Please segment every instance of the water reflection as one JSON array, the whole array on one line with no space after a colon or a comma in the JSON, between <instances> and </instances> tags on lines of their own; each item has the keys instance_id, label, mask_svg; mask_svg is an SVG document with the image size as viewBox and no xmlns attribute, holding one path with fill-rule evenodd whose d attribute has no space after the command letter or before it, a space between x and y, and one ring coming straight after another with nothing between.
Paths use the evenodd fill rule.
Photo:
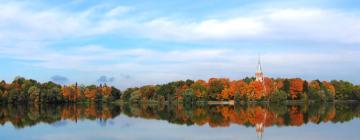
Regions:
<instances>
[{"instance_id":1,"label":"water reflection","mask_svg":"<svg viewBox=\"0 0 360 140\"><path fill-rule=\"evenodd\" d=\"M129 117L137 117L146 119L167 120L170 124L189 125L195 125L199 126L208 125L213 128L220 127L227 127L231 125L242 125L248 127L255 127L260 136L265 127L278 126L300 126L309 123L317 124L330 122L335 123L340 123L349 121L360 116L360 106L357 104L321 104L299 105L281 105L277 104L263 105L254 104L248 105L229 106L189 105L181 105L149 104L145 105L133 104L124 104L120 105L108 104L92 104L86 105L67 104L63 105L4 105L0 106L0 123L3 125L8 122L17 128L21 128L33 126L41 122L51 124L61 124L60 120L67 120L76 122L79 120L101 120L103 124L107 120L115 118L122 113Z\"/></svg>"}]
</instances>

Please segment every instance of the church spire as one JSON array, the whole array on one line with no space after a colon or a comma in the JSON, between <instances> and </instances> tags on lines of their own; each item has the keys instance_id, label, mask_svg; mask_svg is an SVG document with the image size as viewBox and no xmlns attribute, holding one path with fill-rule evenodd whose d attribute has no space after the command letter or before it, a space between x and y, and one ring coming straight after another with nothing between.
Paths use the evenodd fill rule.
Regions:
<instances>
[{"instance_id":1,"label":"church spire","mask_svg":"<svg viewBox=\"0 0 360 140\"><path fill-rule=\"evenodd\" d=\"M256 76L256 81L264 82L263 81L263 74L261 64L261 60L259 55L258 62L258 64L255 76Z\"/></svg>"}]
</instances>

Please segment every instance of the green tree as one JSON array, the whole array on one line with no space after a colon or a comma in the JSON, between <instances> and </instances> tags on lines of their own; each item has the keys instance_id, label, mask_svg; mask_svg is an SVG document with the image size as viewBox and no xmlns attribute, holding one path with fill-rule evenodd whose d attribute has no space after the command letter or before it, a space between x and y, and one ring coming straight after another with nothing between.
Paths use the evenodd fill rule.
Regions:
<instances>
[{"instance_id":1,"label":"green tree","mask_svg":"<svg viewBox=\"0 0 360 140\"><path fill-rule=\"evenodd\" d=\"M29 99L33 102L35 103L39 103L40 101L40 89L38 87L34 86L30 87L28 91L29 95Z\"/></svg>"},{"instance_id":2,"label":"green tree","mask_svg":"<svg viewBox=\"0 0 360 140\"><path fill-rule=\"evenodd\" d=\"M183 98L183 102L186 103L191 103L196 102L196 97L194 93L193 89L190 88L188 89L182 94Z\"/></svg>"},{"instance_id":3,"label":"green tree","mask_svg":"<svg viewBox=\"0 0 360 140\"><path fill-rule=\"evenodd\" d=\"M141 93L140 90L136 90L132 92L130 97L129 101L133 103L138 102L140 102L142 95L141 97Z\"/></svg>"},{"instance_id":4,"label":"green tree","mask_svg":"<svg viewBox=\"0 0 360 140\"><path fill-rule=\"evenodd\" d=\"M158 90L157 93L160 96L164 97L166 101L170 101L174 98L175 90L175 86L173 86L170 82L169 84L161 85L160 85Z\"/></svg>"},{"instance_id":5,"label":"green tree","mask_svg":"<svg viewBox=\"0 0 360 140\"><path fill-rule=\"evenodd\" d=\"M353 94L355 98L353 99L360 100L360 86L356 86L353 90Z\"/></svg>"},{"instance_id":6,"label":"green tree","mask_svg":"<svg viewBox=\"0 0 360 140\"><path fill-rule=\"evenodd\" d=\"M246 77L242 80L248 84L252 82L253 81L255 81L255 77Z\"/></svg>"},{"instance_id":7,"label":"green tree","mask_svg":"<svg viewBox=\"0 0 360 140\"><path fill-rule=\"evenodd\" d=\"M222 82L218 79L215 80L211 82L209 82L209 90L208 88L209 95L211 99L212 100L216 100L218 96L224 88L224 86Z\"/></svg>"},{"instance_id":8,"label":"green tree","mask_svg":"<svg viewBox=\"0 0 360 140\"><path fill-rule=\"evenodd\" d=\"M307 81L305 80L303 83L303 92L307 94L308 94L309 90L309 85Z\"/></svg>"},{"instance_id":9,"label":"green tree","mask_svg":"<svg viewBox=\"0 0 360 140\"><path fill-rule=\"evenodd\" d=\"M341 100L346 100L351 99L353 94L352 95L353 88L354 90L354 85L351 83L347 81L339 80L341 81L334 80L330 82L332 83L331 84L335 87L336 93L336 94L335 98Z\"/></svg>"},{"instance_id":10,"label":"green tree","mask_svg":"<svg viewBox=\"0 0 360 140\"><path fill-rule=\"evenodd\" d=\"M155 95L155 93L157 90L158 89L154 86L144 86L140 88L141 95L143 100L152 100Z\"/></svg>"},{"instance_id":11,"label":"green tree","mask_svg":"<svg viewBox=\"0 0 360 140\"><path fill-rule=\"evenodd\" d=\"M139 89L137 88L128 88L128 90L127 88L121 96L121 99L125 101L129 101L131 97L131 94L135 91Z\"/></svg>"},{"instance_id":12,"label":"green tree","mask_svg":"<svg viewBox=\"0 0 360 140\"><path fill-rule=\"evenodd\" d=\"M284 91L287 93L290 93L290 80L286 79L285 79L283 83L284 83L283 90Z\"/></svg>"},{"instance_id":13,"label":"green tree","mask_svg":"<svg viewBox=\"0 0 360 140\"><path fill-rule=\"evenodd\" d=\"M269 98L271 102L282 102L287 100L287 93L285 91L281 90L278 90L274 92L275 93L270 94Z\"/></svg>"},{"instance_id":14,"label":"green tree","mask_svg":"<svg viewBox=\"0 0 360 140\"><path fill-rule=\"evenodd\" d=\"M110 87L112 88L111 93L110 100L115 101L115 100L119 100L121 96L121 91L118 89L114 87Z\"/></svg>"}]
</instances>

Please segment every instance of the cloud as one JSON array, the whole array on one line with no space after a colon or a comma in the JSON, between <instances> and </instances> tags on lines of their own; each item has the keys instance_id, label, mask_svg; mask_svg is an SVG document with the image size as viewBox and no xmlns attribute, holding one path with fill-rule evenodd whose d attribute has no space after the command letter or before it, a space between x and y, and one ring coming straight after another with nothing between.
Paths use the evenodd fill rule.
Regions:
<instances>
[{"instance_id":1,"label":"cloud","mask_svg":"<svg viewBox=\"0 0 360 140\"><path fill-rule=\"evenodd\" d=\"M192 41L202 41L221 40L226 41L233 40L272 41L288 41L323 42L343 43L345 44L360 43L360 14L352 13L341 11L325 9L294 8L292 9L268 9L261 11L249 11L257 14L230 17L223 19L208 19L197 21L190 21L190 22L174 20L165 18L159 18L144 22L136 26L136 31L144 36L156 39L169 40Z\"/></svg>"},{"instance_id":2,"label":"cloud","mask_svg":"<svg viewBox=\"0 0 360 140\"><path fill-rule=\"evenodd\" d=\"M119 6L112 6L96 5L85 10L81 11L73 11L59 8L45 7L37 7L25 2L9 2L0 5L1 12L0 13L0 42L27 41L42 41L44 42L61 40L69 38L90 36L103 34L111 31L119 27L109 25L118 23L117 21L113 20L119 16L126 13L132 9L131 7ZM121 24L116 24L120 27Z\"/></svg>"},{"instance_id":3,"label":"cloud","mask_svg":"<svg viewBox=\"0 0 360 140\"><path fill-rule=\"evenodd\" d=\"M202 42L215 41L242 41L246 40L255 41L295 41L350 44L360 44L360 14L357 12L331 9L317 8L284 8L272 9L266 8L247 11L248 14L235 15L220 17L211 17L199 19L187 19L162 16L156 17L148 17L144 16L147 11L142 11L133 7L127 6L95 5L82 11L73 11L62 8L35 8L30 6L26 2L20 3L13 2L0 5L1 12L0 13L0 41L4 42L9 41L39 40L45 42L49 40L62 40L68 38L94 36L109 34L120 36L126 36L131 35L140 38L148 38L158 40L179 41L183 41L187 42L192 41Z\"/></svg>"},{"instance_id":4,"label":"cloud","mask_svg":"<svg viewBox=\"0 0 360 140\"><path fill-rule=\"evenodd\" d=\"M59 75L55 75L51 77L51 81L52 81L59 84L66 84L69 80L67 77Z\"/></svg>"},{"instance_id":5,"label":"cloud","mask_svg":"<svg viewBox=\"0 0 360 140\"><path fill-rule=\"evenodd\" d=\"M116 7L111 9L110 11L106 12L105 17L110 17L108 18L116 17L120 15L122 15L131 11L132 9L133 11L133 7L125 6L118 6Z\"/></svg>"},{"instance_id":6,"label":"cloud","mask_svg":"<svg viewBox=\"0 0 360 140\"><path fill-rule=\"evenodd\" d=\"M99 83L111 83L115 81L115 78L114 77L100 76L98 80L96 81Z\"/></svg>"}]
</instances>

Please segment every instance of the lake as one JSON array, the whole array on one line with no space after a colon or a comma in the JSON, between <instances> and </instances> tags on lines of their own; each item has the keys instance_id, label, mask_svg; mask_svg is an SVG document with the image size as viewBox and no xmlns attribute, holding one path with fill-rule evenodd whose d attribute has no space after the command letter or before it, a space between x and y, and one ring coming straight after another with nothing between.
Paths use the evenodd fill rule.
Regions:
<instances>
[{"instance_id":1,"label":"lake","mask_svg":"<svg viewBox=\"0 0 360 140\"><path fill-rule=\"evenodd\" d=\"M360 105L353 103L323 103L321 104L298 105L268 104L254 104L230 106L224 105L193 105L137 104L95 104L81 105L77 104L53 105L2 105L0 108L0 135L1 139L12 139L17 140L21 139L32 140L126 140L224 140L233 139L256 140L260 139L269 140L298 140L302 139L313 140L325 139L328 140L358 140L360 137Z\"/></svg>"}]
</instances>

